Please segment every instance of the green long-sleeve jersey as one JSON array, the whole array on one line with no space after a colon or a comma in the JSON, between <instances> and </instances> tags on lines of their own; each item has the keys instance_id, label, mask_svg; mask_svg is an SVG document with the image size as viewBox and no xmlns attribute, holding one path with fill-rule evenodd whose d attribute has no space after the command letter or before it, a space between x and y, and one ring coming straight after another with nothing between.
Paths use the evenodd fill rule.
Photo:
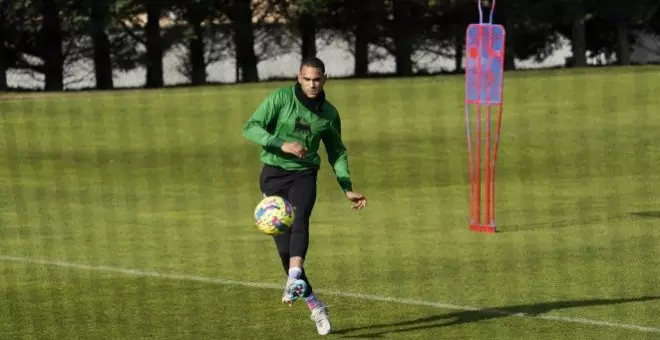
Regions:
<instances>
[{"instance_id":1,"label":"green long-sleeve jersey","mask_svg":"<svg viewBox=\"0 0 660 340\"><path fill-rule=\"evenodd\" d=\"M278 88L269 94L261 103L244 125L242 133L245 138L262 146L260 157L262 163L288 170L300 170L320 167L319 147L321 140L325 147L329 162L340 186L344 192L352 190L346 147L342 141L340 116L336 108L323 97L315 103L316 107L311 106L306 98L302 98L301 90L295 85ZM302 159L295 156L281 151L281 147L284 142L298 142L307 149L307 153Z\"/></svg>"}]
</instances>

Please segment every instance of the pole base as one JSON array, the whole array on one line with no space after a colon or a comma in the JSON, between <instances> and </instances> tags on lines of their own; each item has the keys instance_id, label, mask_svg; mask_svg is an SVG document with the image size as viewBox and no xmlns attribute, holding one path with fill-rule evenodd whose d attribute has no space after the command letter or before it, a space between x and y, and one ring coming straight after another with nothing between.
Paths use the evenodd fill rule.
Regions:
<instances>
[{"instance_id":1,"label":"pole base","mask_svg":"<svg viewBox=\"0 0 660 340\"><path fill-rule=\"evenodd\" d=\"M471 224L470 223L469 229L476 232L487 233L496 233L496 226L492 225Z\"/></svg>"}]
</instances>

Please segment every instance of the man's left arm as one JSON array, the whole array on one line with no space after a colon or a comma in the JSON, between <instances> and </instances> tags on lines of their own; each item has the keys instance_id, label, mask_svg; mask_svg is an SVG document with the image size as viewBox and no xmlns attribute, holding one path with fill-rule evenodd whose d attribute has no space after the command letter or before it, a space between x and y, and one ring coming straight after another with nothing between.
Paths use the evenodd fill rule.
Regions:
<instances>
[{"instance_id":1,"label":"man's left arm","mask_svg":"<svg viewBox=\"0 0 660 340\"><path fill-rule=\"evenodd\" d=\"M338 183L344 193L352 191L352 185L348 163L347 150L342 140L341 131L341 121L338 114L331 123L331 129L325 132L322 137L328 157L328 160L332 167Z\"/></svg>"},{"instance_id":2,"label":"man's left arm","mask_svg":"<svg viewBox=\"0 0 660 340\"><path fill-rule=\"evenodd\" d=\"M342 140L341 131L341 122L338 114L331 124L331 129L323 135L323 141L328 155L328 159L332 167L338 182L344 193L347 199L353 202L353 209L358 210L365 208L367 203L367 199L363 194L353 191L348 164L347 150Z\"/></svg>"}]
</instances>

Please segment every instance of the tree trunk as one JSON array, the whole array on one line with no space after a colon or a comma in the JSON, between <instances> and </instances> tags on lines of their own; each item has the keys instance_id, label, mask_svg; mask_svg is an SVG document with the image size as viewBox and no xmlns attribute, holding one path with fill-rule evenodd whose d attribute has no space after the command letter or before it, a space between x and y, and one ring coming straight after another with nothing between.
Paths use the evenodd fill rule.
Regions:
<instances>
[{"instance_id":1,"label":"tree trunk","mask_svg":"<svg viewBox=\"0 0 660 340\"><path fill-rule=\"evenodd\" d=\"M200 85L206 83L206 79L207 75L206 70L206 62L204 52L205 43L201 24L192 27L195 32L189 43L191 65L192 67L191 81L193 85Z\"/></svg>"},{"instance_id":2,"label":"tree trunk","mask_svg":"<svg viewBox=\"0 0 660 340\"><path fill-rule=\"evenodd\" d=\"M189 49L191 66L192 70L191 75L191 81L193 85L200 85L206 83L207 74L206 71L205 48L204 32L202 25L202 20L199 5L191 4L188 6L189 20L189 24L192 28L193 34L189 42Z\"/></svg>"},{"instance_id":3,"label":"tree trunk","mask_svg":"<svg viewBox=\"0 0 660 340\"><path fill-rule=\"evenodd\" d=\"M515 17L513 12L515 8L511 5L506 6L505 15L505 32L506 32L504 52L504 64L503 66L505 71L512 70L516 70L515 59L515 53L516 49L515 44L516 41L515 36Z\"/></svg>"},{"instance_id":4,"label":"tree trunk","mask_svg":"<svg viewBox=\"0 0 660 340\"><path fill-rule=\"evenodd\" d=\"M6 35L5 28L5 9L0 9L0 91L4 92L8 89L7 76L7 63L5 62L8 52L5 47L5 33Z\"/></svg>"},{"instance_id":5,"label":"tree trunk","mask_svg":"<svg viewBox=\"0 0 660 340\"><path fill-rule=\"evenodd\" d=\"M61 22L59 16L59 9L54 0L42 0L43 8L43 22L41 32L41 36L44 49L44 64L45 86L45 91L62 91L64 88L63 80L64 66L63 39L61 27Z\"/></svg>"},{"instance_id":6,"label":"tree trunk","mask_svg":"<svg viewBox=\"0 0 660 340\"><path fill-rule=\"evenodd\" d=\"M460 28L462 26L453 25L452 28L454 32L454 46L455 52L454 56L455 72L459 73L463 71L463 64L465 44L465 35L464 30Z\"/></svg>"},{"instance_id":7,"label":"tree trunk","mask_svg":"<svg viewBox=\"0 0 660 340\"><path fill-rule=\"evenodd\" d=\"M241 81L241 66L240 61L237 57L236 59L235 68L235 79L236 83L242 82Z\"/></svg>"},{"instance_id":8,"label":"tree trunk","mask_svg":"<svg viewBox=\"0 0 660 340\"><path fill-rule=\"evenodd\" d=\"M412 51L413 53L412 36L410 28L412 23L410 19L411 14L410 8L411 4L406 0L395 0L393 4L394 20L393 31L393 35L395 50L396 74L399 76L410 76L413 74Z\"/></svg>"},{"instance_id":9,"label":"tree trunk","mask_svg":"<svg viewBox=\"0 0 660 340\"><path fill-rule=\"evenodd\" d=\"M303 59L310 57L315 57L317 53L316 42L316 25L314 16L312 14L305 12L300 17L298 23L298 30L301 36L301 54Z\"/></svg>"},{"instance_id":10,"label":"tree trunk","mask_svg":"<svg viewBox=\"0 0 660 340\"><path fill-rule=\"evenodd\" d=\"M254 49L254 36L252 20L252 11L250 1L236 1L233 6L234 38L234 42L236 50L236 62L240 67L242 75L241 82L258 82L259 78L257 65L258 61Z\"/></svg>"},{"instance_id":11,"label":"tree trunk","mask_svg":"<svg viewBox=\"0 0 660 340\"><path fill-rule=\"evenodd\" d=\"M162 11L161 5L161 1L157 0L146 0L147 10L146 38L147 60L146 88L158 88L163 87L164 83L163 76L163 55L161 37L160 19Z\"/></svg>"},{"instance_id":12,"label":"tree trunk","mask_svg":"<svg viewBox=\"0 0 660 340\"><path fill-rule=\"evenodd\" d=\"M369 72L368 68L369 64L369 44L372 40L374 27L373 20L375 10L374 9L374 1L363 0L361 1L356 1L351 5L355 6L352 8L356 19L352 19L355 23L354 32L354 76L359 77L364 77L368 76Z\"/></svg>"},{"instance_id":13,"label":"tree trunk","mask_svg":"<svg viewBox=\"0 0 660 340\"><path fill-rule=\"evenodd\" d=\"M97 0L92 2L91 9L91 37L93 41L93 55L96 83L96 89L111 89L114 87L113 78L113 70L111 56L111 44L108 36L106 32L106 26L109 20L109 10L106 2Z\"/></svg>"},{"instance_id":14,"label":"tree trunk","mask_svg":"<svg viewBox=\"0 0 660 340\"><path fill-rule=\"evenodd\" d=\"M628 30L627 26L625 22L621 22L617 24L617 63L620 65L631 65L631 58L630 43L628 39Z\"/></svg>"},{"instance_id":15,"label":"tree trunk","mask_svg":"<svg viewBox=\"0 0 660 340\"><path fill-rule=\"evenodd\" d=\"M573 57L573 65L576 67L583 67L587 66L586 47L586 40L585 19L584 9L581 1L575 1L573 8L572 37L571 41Z\"/></svg>"},{"instance_id":16,"label":"tree trunk","mask_svg":"<svg viewBox=\"0 0 660 340\"><path fill-rule=\"evenodd\" d=\"M366 77L369 73L368 69L369 61L369 55L368 48L369 40L367 34L367 28L362 21L358 21L354 33L355 37L354 48L354 75L357 77Z\"/></svg>"}]
</instances>

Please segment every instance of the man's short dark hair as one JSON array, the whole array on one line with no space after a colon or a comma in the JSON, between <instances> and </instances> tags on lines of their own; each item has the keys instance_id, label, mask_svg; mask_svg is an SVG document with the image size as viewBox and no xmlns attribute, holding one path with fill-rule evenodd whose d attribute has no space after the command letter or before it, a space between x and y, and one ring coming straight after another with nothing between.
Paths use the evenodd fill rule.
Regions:
<instances>
[{"instance_id":1,"label":"man's short dark hair","mask_svg":"<svg viewBox=\"0 0 660 340\"><path fill-rule=\"evenodd\" d=\"M323 62L323 61L316 57L306 57L302 62L300 66L301 70L304 66L316 68L320 70L322 74L325 74L325 66Z\"/></svg>"}]
</instances>

